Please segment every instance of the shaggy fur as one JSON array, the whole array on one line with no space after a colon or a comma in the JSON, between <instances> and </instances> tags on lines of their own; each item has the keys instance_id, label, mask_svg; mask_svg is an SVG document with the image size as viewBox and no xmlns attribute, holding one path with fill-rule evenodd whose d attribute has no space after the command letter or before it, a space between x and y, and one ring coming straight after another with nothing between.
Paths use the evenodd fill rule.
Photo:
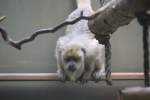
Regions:
<instances>
[{"instance_id":1,"label":"shaggy fur","mask_svg":"<svg viewBox=\"0 0 150 100\"><path fill-rule=\"evenodd\" d=\"M66 34L58 39L56 47L56 53L57 67L57 71L62 81L65 81L66 79L67 78L72 81L79 81L84 82L91 78L93 78L96 80L100 80L102 75L105 73L105 46L101 44L100 45L96 39L95 40L95 35L92 33L90 31L88 27L87 22L86 20L81 20L81 21L73 25L71 25L67 26L66 30ZM84 16L88 16L92 14L93 13L91 8L86 6L87 7L80 7L69 15L67 20L73 20L78 17L80 16L82 10Z\"/></svg>"}]
</instances>

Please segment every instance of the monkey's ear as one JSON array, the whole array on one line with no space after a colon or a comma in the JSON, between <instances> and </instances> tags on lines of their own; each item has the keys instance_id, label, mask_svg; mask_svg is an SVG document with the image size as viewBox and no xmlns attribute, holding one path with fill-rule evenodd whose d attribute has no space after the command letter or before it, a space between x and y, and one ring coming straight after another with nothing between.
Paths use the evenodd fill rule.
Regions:
<instances>
[{"instance_id":1,"label":"monkey's ear","mask_svg":"<svg viewBox=\"0 0 150 100\"><path fill-rule=\"evenodd\" d=\"M81 49L84 53L85 55L86 51L85 48L81 48Z\"/></svg>"}]
</instances>

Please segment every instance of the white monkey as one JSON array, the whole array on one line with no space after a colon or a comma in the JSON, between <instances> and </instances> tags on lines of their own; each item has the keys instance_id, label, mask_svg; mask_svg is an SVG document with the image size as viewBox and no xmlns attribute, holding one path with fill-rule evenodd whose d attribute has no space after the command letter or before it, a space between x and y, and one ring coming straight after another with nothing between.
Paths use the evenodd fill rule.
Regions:
<instances>
[{"instance_id":1,"label":"white monkey","mask_svg":"<svg viewBox=\"0 0 150 100\"><path fill-rule=\"evenodd\" d=\"M85 82L89 79L92 78L96 80L100 80L102 76L105 72L105 46L101 44L100 45L96 39L95 40L95 35L90 31L86 20L82 20L72 25L68 25L66 29L66 34L58 39L56 46L56 53L57 67L57 71L61 80L65 81L67 77L70 81L80 81L84 83ZM67 19L69 21L74 20L74 19L79 17L82 11L84 16L88 16L92 14L93 12L90 3L91 5L90 0L77 0L78 8L69 15Z\"/></svg>"}]
</instances>

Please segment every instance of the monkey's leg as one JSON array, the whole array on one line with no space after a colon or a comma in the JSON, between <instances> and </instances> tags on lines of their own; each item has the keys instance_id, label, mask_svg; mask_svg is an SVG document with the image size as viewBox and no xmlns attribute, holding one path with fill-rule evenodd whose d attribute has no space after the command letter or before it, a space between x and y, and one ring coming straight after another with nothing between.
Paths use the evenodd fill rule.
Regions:
<instances>
[{"instance_id":1,"label":"monkey's leg","mask_svg":"<svg viewBox=\"0 0 150 100\"><path fill-rule=\"evenodd\" d=\"M80 79L80 82L83 84L88 82L88 81L91 77L92 71L86 71Z\"/></svg>"},{"instance_id":2,"label":"monkey's leg","mask_svg":"<svg viewBox=\"0 0 150 100\"><path fill-rule=\"evenodd\" d=\"M57 42L55 53L55 55L57 63L57 70L58 76L61 82L65 82L66 81L66 77L65 73L63 69L63 66L61 58L61 54L59 46L59 42Z\"/></svg>"},{"instance_id":3,"label":"monkey's leg","mask_svg":"<svg viewBox=\"0 0 150 100\"><path fill-rule=\"evenodd\" d=\"M66 80L66 76L63 70L61 69L59 69L57 70L58 76L61 82L65 82Z\"/></svg>"},{"instance_id":4,"label":"monkey's leg","mask_svg":"<svg viewBox=\"0 0 150 100\"><path fill-rule=\"evenodd\" d=\"M96 61L95 68L93 72L92 76L95 81L96 82L100 81L105 73L105 57L103 56L99 56L99 57Z\"/></svg>"},{"instance_id":5,"label":"monkey's leg","mask_svg":"<svg viewBox=\"0 0 150 100\"><path fill-rule=\"evenodd\" d=\"M58 76L61 81L61 82L65 82L66 80L66 76L62 66L62 63L60 59L60 56L56 56L57 62L57 70Z\"/></svg>"},{"instance_id":6,"label":"monkey's leg","mask_svg":"<svg viewBox=\"0 0 150 100\"><path fill-rule=\"evenodd\" d=\"M83 74L83 75L80 80L80 81L82 84L87 83L89 79L91 79L92 74L94 69L95 64L94 63L90 65L92 66L86 66L85 71Z\"/></svg>"}]
</instances>

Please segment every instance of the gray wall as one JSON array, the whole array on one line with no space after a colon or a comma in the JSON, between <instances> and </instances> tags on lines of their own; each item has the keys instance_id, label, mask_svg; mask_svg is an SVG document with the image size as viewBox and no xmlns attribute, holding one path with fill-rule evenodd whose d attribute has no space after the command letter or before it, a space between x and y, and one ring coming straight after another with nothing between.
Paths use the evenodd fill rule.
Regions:
<instances>
[{"instance_id":1,"label":"gray wall","mask_svg":"<svg viewBox=\"0 0 150 100\"><path fill-rule=\"evenodd\" d=\"M0 16L5 15L7 16L7 19L0 24L5 27L9 33L10 38L11 37L15 40L19 40L27 36L30 36L32 33L34 31L41 28L46 28L55 26L64 20L69 13L75 8L75 6L71 0L19 0L1 0L0 7ZM43 35L38 37L35 41L24 45L23 46L21 51L19 51L5 44L1 38L0 40L0 72L54 72L56 69L56 62L54 56L54 52L56 41L59 36L64 34L64 29L60 30L54 34Z\"/></svg>"},{"instance_id":2,"label":"gray wall","mask_svg":"<svg viewBox=\"0 0 150 100\"><path fill-rule=\"evenodd\" d=\"M64 20L71 11L76 8L75 0L0 0L0 16L4 15L8 16L6 20L0 23L0 25L6 28L9 33L9 36L15 40L19 40L26 36L30 36L34 30L42 28L46 28L55 26ZM54 51L56 42L59 36L64 35L64 28L53 34L49 34L40 36L33 42L23 45L22 49L23 50L19 51L5 44L1 37L0 42L0 73L7 72L56 72L56 62L54 56ZM127 26L120 28L117 32L113 34L111 39L112 49L112 70L115 72L141 72L142 70L142 33L141 27L137 23L135 19ZM93 0L92 4L95 10L99 6L97 0ZM143 85L142 82L131 83L134 85ZM126 84L129 82L124 82L128 87L132 84Z\"/></svg>"}]
</instances>

